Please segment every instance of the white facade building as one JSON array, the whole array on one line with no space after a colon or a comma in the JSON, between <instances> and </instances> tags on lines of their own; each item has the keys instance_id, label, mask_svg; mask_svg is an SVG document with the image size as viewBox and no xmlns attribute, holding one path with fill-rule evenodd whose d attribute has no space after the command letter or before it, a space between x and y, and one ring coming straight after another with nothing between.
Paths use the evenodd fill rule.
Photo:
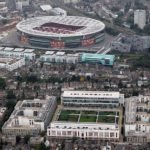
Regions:
<instances>
[{"instance_id":1,"label":"white facade building","mask_svg":"<svg viewBox=\"0 0 150 150\"><path fill-rule=\"evenodd\" d=\"M128 142L141 143L150 142L150 96L143 96L141 95L137 97L133 97L126 99L126 103L125 108L126 109L125 114L125 135L127 139Z\"/></svg>"},{"instance_id":2,"label":"white facade building","mask_svg":"<svg viewBox=\"0 0 150 150\"><path fill-rule=\"evenodd\" d=\"M54 51L47 51L45 54L40 57L40 61L48 63L73 63L73 64L77 63L79 58L79 54L65 54L65 52L59 52L55 53Z\"/></svg>"},{"instance_id":3,"label":"white facade building","mask_svg":"<svg viewBox=\"0 0 150 150\"><path fill-rule=\"evenodd\" d=\"M29 49L19 48L5 47L0 47L0 56L6 57L17 58L25 58L27 60L34 60L36 56L35 52L34 54L34 49Z\"/></svg>"},{"instance_id":4,"label":"white facade building","mask_svg":"<svg viewBox=\"0 0 150 150\"><path fill-rule=\"evenodd\" d=\"M90 107L112 107L118 107L120 105L124 105L124 94L120 94L119 92L103 91L64 91L61 96L61 103L66 106L73 106Z\"/></svg>"},{"instance_id":5,"label":"white facade building","mask_svg":"<svg viewBox=\"0 0 150 150\"><path fill-rule=\"evenodd\" d=\"M140 29L144 29L144 28L146 24L146 11L144 10L136 10L134 13L134 24L137 24Z\"/></svg>"},{"instance_id":6,"label":"white facade building","mask_svg":"<svg viewBox=\"0 0 150 150\"><path fill-rule=\"evenodd\" d=\"M28 100L18 101L13 112L10 117L4 124L2 128L2 133L6 135L30 135L36 135L45 130L49 124L57 105L56 102L56 98L54 97L47 97L47 99L45 100L36 99L32 100Z\"/></svg>"},{"instance_id":7,"label":"white facade building","mask_svg":"<svg viewBox=\"0 0 150 150\"><path fill-rule=\"evenodd\" d=\"M75 137L83 138L102 139L119 140L120 135L120 131L118 126L114 124L109 124L103 123L105 124L88 123L76 123L66 122L68 123L62 122L53 122L49 124L51 125L47 128L47 136L50 137L57 137L61 138L70 137L70 138Z\"/></svg>"},{"instance_id":8,"label":"white facade building","mask_svg":"<svg viewBox=\"0 0 150 150\"><path fill-rule=\"evenodd\" d=\"M21 67L25 65L25 59L23 58L16 58L4 57L0 57L0 68L7 69L5 70L12 71Z\"/></svg>"},{"instance_id":9,"label":"white facade building","mask_svg":"<svg viewBox=\"0 0 150 150\"><path fill-rule=\"evenodd\" d=\"M15 0L16 8L16 9L21 10L22 10L23 6L29 6L30 2L30 0Z\"/></svg>"}]
</instances>

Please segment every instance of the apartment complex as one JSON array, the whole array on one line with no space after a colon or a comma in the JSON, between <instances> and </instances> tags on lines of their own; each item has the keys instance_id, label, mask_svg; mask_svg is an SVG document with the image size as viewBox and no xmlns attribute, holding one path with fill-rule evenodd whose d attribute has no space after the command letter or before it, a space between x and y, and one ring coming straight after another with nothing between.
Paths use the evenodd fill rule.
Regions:
<instances>
[{"instance_id":1,"label":"apartment complex","mask_svg":"<svg viewBox=\"0 0 150 150\"><path fill-rule=\"evenodd\" d=\"M119 92L103 91L64 91L62 94L61 99L61 103L65 106L71 106L88 107L98 107L111 108L115 107L115 108L119 106L124 104L124 94L120 94Z\"/></svg>"},{"instance_id":2,"label":"apartment complex","mask_svg":"<svg viewBox=\"0 0 150 150\"><path fill-rule=\"evenodd\" d=\"M40 132L45 130L49 124L57 105L55 97L47 97L46 100L35 99L33 100L28 100L18 101L13 112L10 117L4 124L2 128L2 133L5 135L22 135L20 136L28 135L32 135L34 136L39 134Z\"/></svg>"},{"instance_id":3,"label":"apartment complex","mask_svg":"<svg viewBox=\"0 0 150 150\"><path fill-rule=\"evenodd\" d=\"M116 41L112 42L111 47L112 50L123 52L138 51L148 50L150 47L150 36L140 36L136 35L128 36L125 35L121 37L119 41Z\"/></svg>"},{"instance_id":4,"label":"apartment complex","mask_svg":"<svg viewBox=\"0 0 150 150\"><path fill-rule=\"evenodd\" d=\"M48 127L47 130L47 136L51 138L74 138L72 137L82 138L95 139L99 140L101 139L106 140L119 141L120 135L122 115L122 110L120 106L124 104L124 95L118 92L96 91L65 91L62 93L61 100L61 107L58 107L52 121Z\"/></svg>"},{"instance_id":5,"label":"apartment complex","mask_svg":"<svg viewBox=\"0 0 150 150\"><path fill-rule=\"evenodd\" d=\"M150 142L150 96L143 96L141 95L137 97L133 97L126 99L125 108L126 108L125 115L125 135L128 142L135 143L143 143Z\"/></svg>"},{"instance_id":6,"label":"apartment complex","mask_svg":"<svg viewBox=\"0 0 150 150\"><path fill-rule=\"evenodd\" d=\"M146 24L146 10L136 10L134 13L134 24L136 24L140 29L144 29L144 28Z\"/></svg>"}]
</instances>

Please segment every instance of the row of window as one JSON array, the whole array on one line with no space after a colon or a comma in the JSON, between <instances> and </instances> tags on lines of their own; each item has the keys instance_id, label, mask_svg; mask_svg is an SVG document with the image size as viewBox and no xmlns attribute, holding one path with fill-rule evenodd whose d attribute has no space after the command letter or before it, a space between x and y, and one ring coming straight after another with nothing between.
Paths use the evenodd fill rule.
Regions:
<instances>
[{"instance_id":1,"label":"row of window","mask_svg":"<svg viewBox=\"0 0 150 150\"><path fill-rule=\"evenodd\" d=\"M80 137L91 137L106 138L118 138L118 133L116 132L89 132L91 131L87 132L72 131L55 131L51 130L53 131L48 131L48 136L65 136Z\"/></svg>"}]
</instances>

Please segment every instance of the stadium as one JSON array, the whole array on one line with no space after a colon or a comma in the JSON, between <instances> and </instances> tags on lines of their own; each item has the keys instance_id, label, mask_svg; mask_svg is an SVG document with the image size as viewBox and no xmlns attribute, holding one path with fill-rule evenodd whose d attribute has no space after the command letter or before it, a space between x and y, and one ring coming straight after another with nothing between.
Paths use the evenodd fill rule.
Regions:
<instances>
[{"instance_id":1,"label":"stadium","mask_svg":"<svg viewBox=\"0 0 150 150\"><path fill-rule=\"evenodd\" d=\"M100 21L93 19L84 17L72 16L43 16L41 17L37 17L31 18L24 20L17 24L16 29L17 27L18 36L20 40L23 44L27 44L38 47L49 48L69 48L84 47L96 44L104 40L104 34L105 24Z\"/></svg>"}]
</instances>

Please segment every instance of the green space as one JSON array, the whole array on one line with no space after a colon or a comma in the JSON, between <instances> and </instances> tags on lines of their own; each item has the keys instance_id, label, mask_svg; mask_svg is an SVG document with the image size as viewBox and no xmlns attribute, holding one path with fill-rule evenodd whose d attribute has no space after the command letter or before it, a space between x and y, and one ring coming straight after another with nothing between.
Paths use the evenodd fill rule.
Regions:
<instances>
[{"instance_id":1,"label":"green space","mask_svg":"<svg viewBox=\"0 0 150 150\"><path fill-rule=\"evenodd\" d=\"M80 117L80 121L78 122L96 122L96 118L98 117L94 116L83 115Z\"/></svg>"},{"instance_id":2,"label":"green space","mask_svg":"<svg viewBox=\"0 0 150 150\"><path fill-rule=\"evenodd\" d=\"M98 116L98 122L103 123L115 123L115 116Z\"/></svg>"},{"instance_id":3,"label":"green space","mask_svg":"<svg viewBox=\"0 0 150 150\"><path fill-rule=\"evenodd\" d=\"M111 111L107 112L103 111L98 113L100 114L98 115L114 115L112 116L116 115L116 112Z\"/></svg>"},{"instance_id":4,"label":"green space","mask_svg":"<svg viewBox=\"0 0 150 150\"><path fill-rule=\"evenodd\" d=\"M99 111L101 112L96 111L82 110L84 111L80 110L82 111L76 110L63 110L60 113L59 117L58 115L58 121L73 122L78 122L78 120L83 123L86 122L91 122L96 123L96 121L99 123L115 123L115 116L116 118L116 122L118 123L119 117L119 112L111 111ZM118 117L116 117L116 115L117 114ZM80 120L79 118L80 116Z\"/></svg>"},{"instance_id":5,"label":"green space","mask_svg":"<svg viewBox=\"0 0 150 150\"><path fill-rule=\"evenodd\" d=\"M98 112L96 111L82 111L82 115L97 115Z\"/></svg>"},{"instance_id":6,"label":"green space","mask_svg":"<svg viewBox=\"0 0 150 150\"><path fill-rule=\"evenodd\" d=\"M67 115L78 114L76 115L80 114L80 111L74 110L62 110L60 114L63 115Z\"/></svg>"},{"instance_id":7,"label":"green space","mask_svg":"<svg viewBox=\"0 0 150 150\"><path fill-rule=\"evenodd\" d=\"M79 115L63 115L61 114L58 119L58 121L64 121L77 122L79 117Z\"/></svg>"}]
</instances>

